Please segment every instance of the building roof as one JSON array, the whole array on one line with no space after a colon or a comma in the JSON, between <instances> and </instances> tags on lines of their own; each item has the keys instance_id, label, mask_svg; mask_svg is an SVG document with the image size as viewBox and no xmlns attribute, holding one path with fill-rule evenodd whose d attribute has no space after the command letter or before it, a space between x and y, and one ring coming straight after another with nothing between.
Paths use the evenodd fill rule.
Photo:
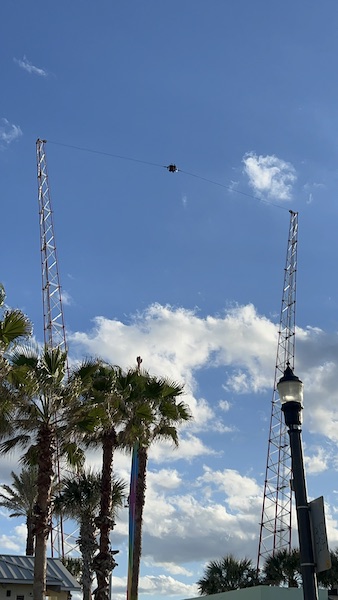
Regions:
<instances>
[{"instance_id":1,"label":"building roof","mask_svg":"<svg viewBox=\"0 0 338 600\"><path fill-rule=\"evenodd\" d=\"M295 588L267 586L260 585L231 591L194 598L191 598L187 600L303 600L303 588ZM323 589L319 589L319 600L328 600L328 591Z\"/></svg>"},{"instance_id":2,"label":"building roof","mask_svg":"<svg viewBox=\"0 0 338 600\"><path fill-rule=\"evenodd\" d=\"M34 564L34 557L28 556L21 556L0 554L0 584L33 584ZM47 579L46 583L47 587L60 591L81 590L81 586L78 582L70 573L62 563L60 559L47 558Z\"/></svg>"}]
</instances>

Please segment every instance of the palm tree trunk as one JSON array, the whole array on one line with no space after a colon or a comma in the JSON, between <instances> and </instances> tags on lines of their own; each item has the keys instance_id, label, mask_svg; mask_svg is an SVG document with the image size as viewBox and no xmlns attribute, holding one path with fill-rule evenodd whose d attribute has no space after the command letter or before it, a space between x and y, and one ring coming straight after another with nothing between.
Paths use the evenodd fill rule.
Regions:
<instances>
[{"instance_id":1,"label":"palm tree trunk","mask_svg":"<svg viewBox=\"0 0 338 600\"><path fill-rule=\"evenodd\" d=\"M34 565L33 600L45 600L46 596L47 549L47 541L50 531L51 509L51 489L53 474L53 458L55 450L54 438L53 433L49 425L44 425L39 432L37 442L38 466L38 480L37 484L38 490L37 501L34 508L35 520L35 534L36 544Z\"/></svg>"},{"instance_id":2,"label":"palm tree trunk","mask_svg":"<svg viewBox=\"0 0 338 600\"><path fill-rule=\"evenodd\" d=\"M135 512L134 546L133 551L133 569L131 585L131 595L130 600L138 600L138 593L140 569L140 564L142 545L142 533L143 511L145 503L146 480L147 460L147 449L143 447L139 447L138 452L138 471L136 489Z\"/></svg>"},{"instance_id":3,"label":"palm tree trunk","mask_svg":"<svg viewBox=\"0 0 338 600\"><path fill-rule=\"evenodd\" d=\"M117 442L116 429L112 429L104 434L102 442L103 451L102 464L101 493L100 513L95 522L100 531L99 548L99 553L94 557L93 564L97 580L97 587L94 593L95 600L110 600L109 587L111 573L116 565L116 563L111 552L110 541L110 533L113 529L114 523L112 516L112 477L113 455Z\"/></svg>"},{"instance_id":4,"label":"palm tree trunk","mask_svg":"<svg viewBox=\"0 0 338 600\"><path fill-rule=\"evenodd\" d=\"M34 519L32 515L28 515L26 519L27 534L26 543L26 556L34 556L35 545L34 524Z\"/></svg>"},{"instance_id":5,"label":"palm tree trunk","mask_svg":"<svg viewBox=\"0 0 338 600\"><path fill-rule=\"evenodd\" d=\"M95 526L92 520L90 518L89 521L83 522L80 527L79 546L83 560L82 575L81 579L83 592L83 600L91 600L92 597L91 590L93 579L93 559L97 546L95 535Z\"/></svg>"}]
</instances>

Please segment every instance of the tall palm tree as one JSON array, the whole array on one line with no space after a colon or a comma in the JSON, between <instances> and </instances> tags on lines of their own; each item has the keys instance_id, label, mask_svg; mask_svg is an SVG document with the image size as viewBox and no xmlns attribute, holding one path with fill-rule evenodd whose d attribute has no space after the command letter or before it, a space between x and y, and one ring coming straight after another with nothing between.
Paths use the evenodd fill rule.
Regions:
<instances>
[{"instance_id":1,"label":"tall palm tree","mask_svg":"<svg viewBox=\"0 0 338 600\"><path fill-rule=\"evenodd\" d=\"M99 531L99 552L94 556L93 567L96 573L97 587L94 592L95 600L109 600L109 586L111 573L116 564L110 542L110 534L114 526L114 516L112 512L113 472L113 461L114 453L118 445L118 428L123 421L125 413L125 397L130 391L125 385L125 376L119 367L101 363L93 374L90 387L82 397L74 414L77 422L77 428L83 433L86 444L97 448L99 444L102 449L102 461L100 503L99 513L95 521Z\"/></svg>"},{"instance_id":2,"label":"tall palm tree","mask_svg":"<svg viewBox=\"0 0 338 600\"><path fill-rule=\"evenodd\" d=\"M6 494L0 493L0 505L10 511L10 517L25 517L27 529L26 546L26 556L34 556L34 507L36 502L37 492L37 466L31 466L22 469L21 473L18 475L12 471L11 474L13 481L12 486L3 484L2 487Z\"/></svg>"},{"instance_id":3,"label":"tall palm tree","mask_svg":"<svg viewBox=\"0 0 338 600\"><path fill-rule=\"evenodd\" d=\"M294 549L289 552L286 548L278 551L273 555L269 556L266 561L263 570L263 576L264 580L263 583L270 585L286 585L289 587L301 587L300 557L298 549Z\"/></svg>"},{"instance_id":4,"label":"tall palm tree","mask_svg":"<svg viewBox=\"0 0 338 600\"><path fill-rule=\"evenodd\" d=\"M57 448L60 456L65 456L73 465L82 461L83 455L72 438L71 415L70 409L79 390L78 378L66 386L65 377L67 365L66 353L57 348L51 349L45 348L41 354L32 348L28 347L11 355L11 369L8 376L11 391L15 396L15 402L7 402L0 421L0 453L5 454L17 448L24 450L23 462L36 464L38 469L37 486L37 497L34 511L36 547L35 551L33 592L34 600L44 600L46 590L47 539L50 532L51 510L51 494ZM3 403L0 397L1 409Z\"/></svg>"},{"instance_id":5,"label":"tall palm tree","mask_svg":"<svg viewBox=\"0 0 338 600\"><path fill-rule=\"evenodd\" d=\"M204 575L197 583L200 595L206 595L219 593L253 586L258 584L256 572L251 560L245 558L238 561L232 554L229 554L219 560L209 562L205 568Z\"/></svg>"},{"instance_id":6,"label":"tall palm tree","mask_svg":"<svg viewBox=\"0 0 338 600\"><path fill-rule=\"evenodd\" d=\"M89 471L85 471L76 478L72 477L67 477L61 482L62 486L60 495L55 500L55 506L57 511L74 520L78 523L80 528L78 541L82 557L82 571L81 580L83 591L83 600L91 600L91 590L93 579L93 560L95 553L98 549L98 544L96 538L97 527L95 521L100 507L101 485L101 475ZM112 514L115 515L119 507L121 507L126 496L125 490L126 484L121 480L113 479L112 504Z\"/></svg>"},{"instance_id":7,"label":"tall palm tree","mask_svg":"<svg viewBox=\"0 0 338 600\"><path fill-rule=\"evenodd\" d=\"M128 416L119 435L120 444L126 448L133 449L133 460L130 501L130 522L132 543L129 544L128 600L137 600L141 557L143 512L145 503L146 477L149 447L157 440L169 440L178 446L178 433L177 426L191 419L191 414L187 405L177 398L183 394L183 386L167 379L150 376L147 372L136 369L129 371L126 375L125 380L130 391L125 400L126 409Z\"/></svg>"}]
</instances>

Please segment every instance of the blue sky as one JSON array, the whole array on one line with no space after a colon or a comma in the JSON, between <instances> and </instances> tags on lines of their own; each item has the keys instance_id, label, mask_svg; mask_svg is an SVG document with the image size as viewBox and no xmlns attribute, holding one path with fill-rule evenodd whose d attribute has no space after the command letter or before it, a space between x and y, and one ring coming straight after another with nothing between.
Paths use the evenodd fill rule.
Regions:
<instances>
[{"instance_id":1,"label":"blue sky","mask_svg":"<svg viewBox=\"0 0 338 600\"><path fill-rule=\"evenodd\" d=\"M299 211L299 240L296 371L305 384L304 439L310 498L325 494L330 545L338 546L337 453L337 396L338 310L336 268L338 90L336 80L338 6L333 0L292 2L203 0L126 2L61 1L56 5L37 0L33 3L2 1L0 9L0 63L2 90L0 101L0 192L2 200L1 273L9 304L24 309L33 321L36 338L42 341L42 313L35 142L38 137L47 139L47 154L68 340L72 359L96 353L127 368L141 354L146 369L184 382L195 423L181 433L181 449L153 448L149 469L140 600L185 598L196 595L195 583L207 561L227 554L256 556L284 266L290 209ZM117 600L125 598L127 514L122 512L112 544L120 550L114 582ZM1 510L0 552L23 552L24 527ZM1 460L1 483L8 482L14 459ZM117 457L118 473L128 476L130 459ZM164 167L174 162L181 171L171 174ZM97 464L97 456L88 456L89 464Z\"/></svg>"}]
</instances>

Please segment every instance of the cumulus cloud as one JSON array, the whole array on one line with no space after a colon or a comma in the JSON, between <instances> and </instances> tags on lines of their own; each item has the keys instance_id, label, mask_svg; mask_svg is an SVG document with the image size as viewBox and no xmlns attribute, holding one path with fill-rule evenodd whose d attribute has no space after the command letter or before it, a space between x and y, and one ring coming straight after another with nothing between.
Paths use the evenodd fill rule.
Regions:
<instances>
[{"instance_id":1,"label":"cumulus cloud","mask_svg":"<svg viewBox=\"0 0 338 600\"><path fill-rule=\"evenodd\" d=\"M5 146L10 144L17 139L22 136L22 131L19 125L12 124L5 118L1 118L0 123L0 146L3 150Z\"/></svg>"},{"instance_id":2,"label":"cumulus cloud","mask_svg":"<svg viewBox=\"0 0 338 600\"><path fill-rule=\"evenodd\" d=\"M156 598L161 597L190 597L197 596L198 591L196 585L189 585L177 580L170 576L162 575L149 575L140 578L139 590L140 594L150 595ZM114 595L119 600L125 598L126 580L120 577L113 577Z\"/></svg>"},{"instance_id":3,"label":"cumulus cloud","mask_svg":"<svg viewBox=\"0 0 338 600\"><path fill-rule=\"evenodd\" d=\"M195 435L191 434L190 432L186 432L186 434L180 436L179 448L176 448L165 442L154 444L150 450L150 455L153 460L158 463L171 462L169 463L180 460L186 460L190 461L200 456L211 455L217 454L214 450L203 443L201 439Z\"/></svg>"},{"instance_id":4,"label":"cumulus cloud","mask_svg":"<svg viewBox=\"0 0 338 600\"><path fill-rule=\"evenodd\" d=\"M4 534L0 535L0 547L4 549L4 551L13 552L20 554L24 554L24 551L26 539L26 526L27 525L24 524L14 527L13 531L10 535Z\"/></svg>"},{"instance_id":5,"label":"cumulus cloud","mask_svg":"<svg viewBox=\"0 0 338 600\"><path fill-rule=\"evenodd\" d=\"M245 366L250 375L251 390L258 391L271 381L271 368L276 347L278 330L277 325L258 313L253 305L237 306L225 311L224 316L212 316L200 317L196 311L157 304L153 304L144 311L133 317L128 325L116 320L112 320L102 317L95 317L93 330L89 333L75 332L70 337L73 350L98 355L115 363L126 366L135 363L135 352L142 356L144 367L158 375L165 373L170 378L184 382L189 392L193 392L196 387L194 372L203 367L218 367L222 365L229 365L236 369ZM203 422L212 416L208 404L202 399L199 404L199 408L203 413ZM232 388L232 375L229 379L229 387ZM269 380L266 372L270 371Z\"/></svg>"},{"instance_id":6,"label":"cumulus cloud","mask_svg":"<svg viewBox=\"0 0 338 600\"><path fill-rule=\"evenodd\" d=\"M292 164L285 161L273 155L259 156L253 152L244 155L243 160L244 168L244 172L247 176L249 180L249 184L256 194L271 199L276 199L280 201L287 201L291 199L292 195L292 187L297 178L295 169Z\"/></svg>"},{"instance_id":7,"label":"cumulus cloud","mask_svg":"<svg viewBox=\"0 0 338 600\"><path fill-rule=\"evenodd\" d=\"M48 74L46 70L42 68L34 66L24 55L23 59L21 59L13 58L13 61L21 68L30 74L37 75L43 77L47 77Z\"/></svg>"},{"instance_id":8,"label":"cumulus cloud","mask_svg":"<svg viewBox=\"0 0 338 600\"><path fill-rule=\"evenodd\" d=\"M219 407L220 407L222 411L227 412L229 411L231 407L231 403L226 400L220 400L219 403Z\"/></svg>"},{"instance_id":9,"label":"cumulus cloud","mask_svg":"<svg viewBox=\"0 0 338 600\"><path fill-rule=\"evenodd\" d=\"M230 510L235 511L240 511L241 513L254 511L262 505L262 489L253 478L241 475L238 471L231 469L227 469L214 471L210 467L204 466L204 474L198 478L198 484L204 486L204 484L212 485L215 489L222 490L225 494L226 498L226 502Z\"/></svg>"},{"instance_id":10,"label":"cumulus cloud","mask_svg":"<svg viewBox=\"0 0 338 600\"><path fill-rule=\"evenodd\" d=\"M155 562L179 564L212 559L228 552L240 553L255 556L257 549L257 525L262 502L262 489L253 478L242 476L236 471L228 470L220 471L205 467L203 475L197 479L196 483L187 482L185 490L180 493L163 492L150 478L147 490L147 500L145 509L143 549L148 561L151 556ZM210 494L207 498L204 491L209 487Z\"/></svg>"},{"instance_id":11,"label":"cumulus cloud","mask_svg":"<svg viewBox=\"0 0 338 600\"><path fill-rule=\"evenodd\" d=\"M307 474L312 475L316 475L325 471L328 469L328 453L321 447L317 447L312 455L306 454L304 458L306 469Z\"/></svg>"},{"instance_id":12,"label":"cumulus cloud","mask_svg":"<svg viewBox=\"0 0 338 600\"><path fill-rule=\"evenodd\" d=\"M246 393L257 394L267 390L272 390L278 331L278 325L259 313L252 304L230 308L223 315L202 317L195 311L174 307L153 304L143 312L132 318L128 324L98 316L91 332L75 332L70 337L71 350L82 355L100 355L114 364L129 366L135 363L136 354L141 355L146 369L157 375L165 374L170 378L184 383L186 392L185 400L189 405L194 418L194 423L187 426L191 437L181 447L183 456L189 459L211 452L196 434L209 430L232 430L232 424L223 422L225 404L213 403L198 395L198 371L203 368L216 369L221 367L224 378L224 388L228 395ZM338 396L336 382L338 378L338 365L336 359L338 352L338 335L325 332L316 327L298 328L296 332L297 344L297 372L304 382L307 409L304 424L311 432L322 435L338 444ZM160 445L154 451L154 458L159 462L166 459L167 449ZM180 458L180 454L173 452L171 456ZM325 403L317 401L325 397Z\"/></svg>"}]
</instances>

